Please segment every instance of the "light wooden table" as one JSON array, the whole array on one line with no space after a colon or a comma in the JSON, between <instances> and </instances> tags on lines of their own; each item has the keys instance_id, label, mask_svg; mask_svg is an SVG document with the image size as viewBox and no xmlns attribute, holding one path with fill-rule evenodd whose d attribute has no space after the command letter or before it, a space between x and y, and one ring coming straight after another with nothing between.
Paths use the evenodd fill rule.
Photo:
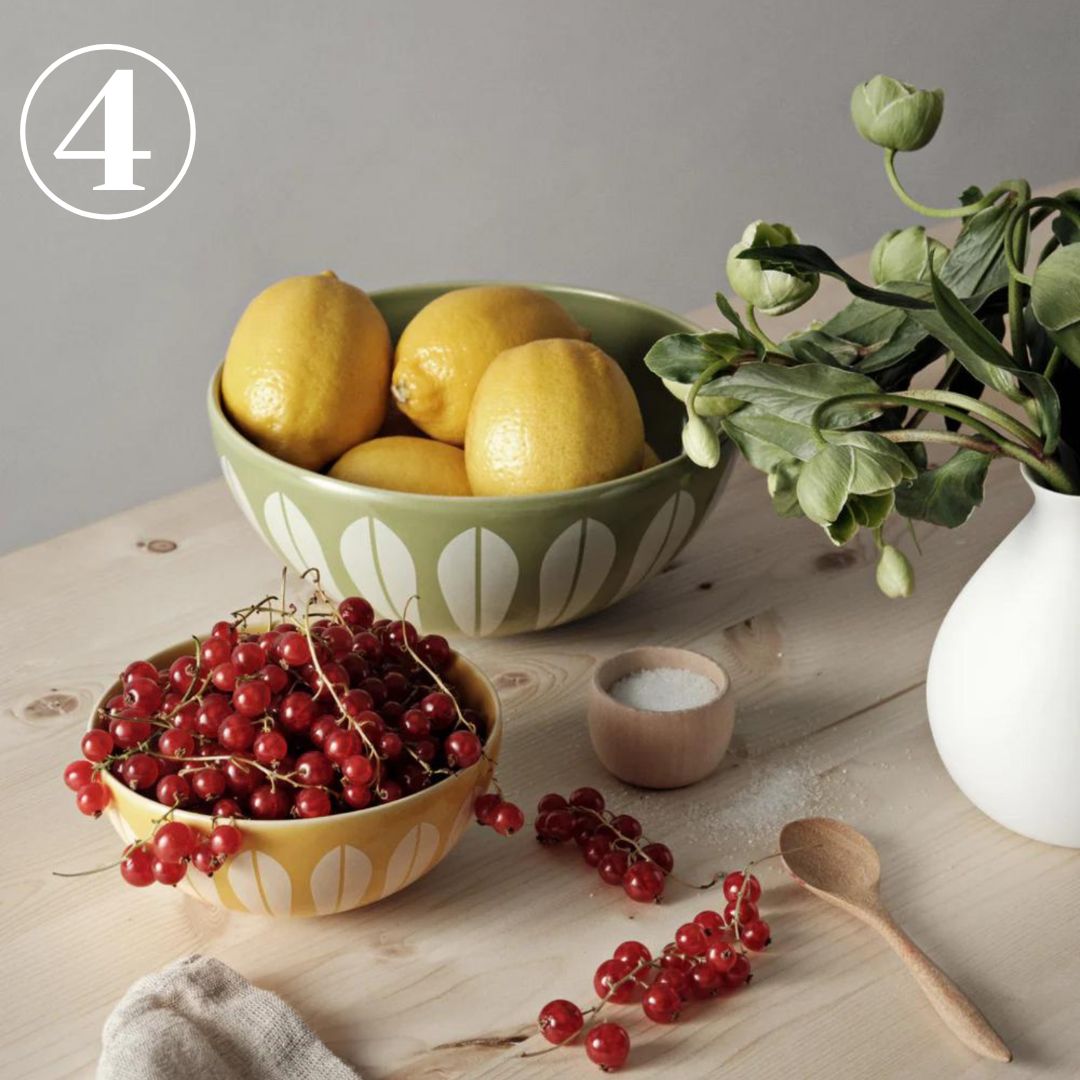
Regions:
<instances>
[{"instance_id":1,"label":"light wooden table","mask_svg":"<svg viewBox=\"0 0 1080 1080\"><path fill-rule=\"evenodd\" d=\"M812 813L842 817L872 836L884 859L884 897L914 936L975 999L1017 1054L1008 1076L1076 1077L1080 1072L1080 894L1076 853L1023 840L985 819L952 785L936 756L926 725L922 682L937 623L963 582L1024 511L1029 498L1014 466L993 468L988 503L962 532L919 528L918 593L909 602L887 602L874 589L870 544L834 550L815 526L774 519L761 477L740 464L710 521L672 567L619 606L575 626L514 639L462 645L495 678L509 716L500 779L528 811L543 792L594 783L674 849L681 871L694 878L770 854L783 821ZM477 827L431 875L380 905L339 917L281 922L228 914L162 888L133 890L114 872L69 882L49 874L111 862L120 846L109 825L80 817L60 779L93 701L120 666L277 587L279 563L257 540L220 483L214 482L138 508L0 559L0 588L9 616L0 647L0 748L3 783L0 1077L86 1076L97 1057L102 1020L134 979L192 951L212 954L289 1001L332 1048L369 1077L400 1080L595 1076L579 1047L524 1062L517 1055L541 1005L555 996L590 1001L592 971L619 941L633 936L657 947L706 904L702 895L672 887L662 906L635 905L597 880L572 851L541 849L527 834L508 841ZM789 883L772 862L762 873L774 942L747 991L689 1008L675 1027L651 1026L630 1006L633 1076L832 1079L990 1077L1003 1069L975 1058L948 1034L910 978L876 935ZM713 778L687 790L643 795L605 776L589 748L583 713L586 681L597 658L642 641L699 648L729 667L739 699L736 735L726 764Z\"/></svg>"}]
</instances>

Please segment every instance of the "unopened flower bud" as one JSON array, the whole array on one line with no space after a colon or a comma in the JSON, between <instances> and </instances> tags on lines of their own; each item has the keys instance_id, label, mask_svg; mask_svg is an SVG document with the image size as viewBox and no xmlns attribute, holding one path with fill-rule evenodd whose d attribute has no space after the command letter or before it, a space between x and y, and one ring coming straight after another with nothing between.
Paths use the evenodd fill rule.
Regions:
<instances>
[{"instance_id":1,"label":"unopened flower bud","mask_svg":"<svg viewBox=\"0 0 1080 1080\"><path fill-rule=\"evenodd\" d=\"M876 582L881 592L887 597L893 599L910 597L914 587L914 572L908 560L900 550L886 543L882 548L876 570Z\"/></svg>"},{"instance_id":2,"label":"unopened flower bud","mask_svg":"<svg viewBox=\"0 0 1080 1080\"><path fill-rule=\"evenodd\" d=\"M942 118L944 95L942 90L923 90L883 75L877 75L869 81L856 86L851 99L851 113L854 124L860 135L871 143L897 151L913 151L925 146L935 134Z\"/></svg>"},{"instance_id":3,"label":"unopened flower bud","mask_svg":"<svg viewBox=\"0 0 1080 1080\"><path fill-rule=\"evenodd\" d=\"M806 302L817 290L819 279L816 273L793 273L772 269L766 269L756 260L738 258L740 253L752 247L780 247L799 244L798 237L790 227L779 223L770 224L759 220L747 226L740 241L731 248L727 258L726 271L732 288L745 302L766 315L780 315L796 309Z\"/></svg>"},{"instance_id":4,"label":"unopened flower bud","mask_svg":"<svg viewBox=\"0 0 1080 1080\"><path fill-rule=\"evenodd\" d=\"M720 462L721 452L719 437L711 425L695 414L688 417L682 432L682 443L684 451L693 463L704 468L714 468Z\"/></svg>"},{"instance_id":5,"label":"unopened flower bud","mask_svg":"<svg viewBox=\"0 0 1080 1080\"><path fill-rule=\"evenodd\" d=\"M1071 244L1053 251L1035 270L1031 293L1032 310L1039 323L1046 329L1054 343L1075 363L1080 364L1080 291L1077 284L1080 279L1080 244Z\"/></svg>"},{"instance_id":6,"label":"unopened flower bud","mask_svg":"<svg viewBox=\"0 0 1080 1080\"><path fill-rule=\"evenodd\" d=\"M931 267L937 276L949 252L949 248L939 240L927 236L923 226L917 225L888 232L877 241L871 253L870 271L873 281L880 285L889 282L918 282L929 281Z\"/></svg>"}]
</instances>

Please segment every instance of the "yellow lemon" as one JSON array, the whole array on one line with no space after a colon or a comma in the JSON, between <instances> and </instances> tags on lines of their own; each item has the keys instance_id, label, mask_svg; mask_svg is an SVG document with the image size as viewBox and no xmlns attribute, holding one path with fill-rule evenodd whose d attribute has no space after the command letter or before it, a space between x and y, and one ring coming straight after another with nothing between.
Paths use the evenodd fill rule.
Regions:
<instances>
[{"instance_id":1,"label":"yellow lemon","mask_svg":"<svg viewBox=\"0 0 1080 1080\"><path fill-rule=\"evenodd\" d=\"M661 459L651 445L646 442L644 445L640 467L640 471L644 471L661 463Z\"/></svg>"},{"instance_id":2,"label":"yellow lemon","mask_svg":"<svg viewBox=\"0 0 1080 1080\"><path fill-rule=\"evenodd\" d=\"M406 436L387 436L364 442L348 451L334 464L329 473L331 477L376 488L423 494L466 496L471 494L465 467L464 452L459 448L425 438Z\"/></svg>"},{"instance_id":3,"label":"yellow lemon","mask_svg":"<svg viewBox=\"0 0 1080 1080\"><path fill-rule=\"evenodd\" d=\"M426 305L406 326L397 344L392 381L393 395L402 410L419 428L434 438L461 446L464 442L468 413L477 384L492 361L504 350L543 338L588 338L588 332L577 324L558 302L532 289L518 286L476 286L448 292Z\"/></svg>"},{"instance_id":4,"label":"yellow lemon","mask_svg":"<svg viewBox=\"0 0 1080 1080\"><path fill-rule=\"evenodd\" d=\"M597 346L579 340L551 339L526 344L503 352L491 363L477 387L468 421L465 456L470 484L475 495L515 495L568 490L638 472L643 460L644 441L642 417L631 384L617 363Z\"/></svg>"},{"instance_id":5,"label":"yellow lemon","mask_svg":"<svg viewBox=\"0 0 1080 1080\"><path fill-rule=\"evenodd\" d=\"M329 273L290 277L271 285L252 300L235 327L226 355L222 377L222 399L234 423L249 439L276 457L305 468L319 470L355 444L374 435L383 423L387 405L392 349L387 324L367 294Z\"/></svg>"}]
</instances>

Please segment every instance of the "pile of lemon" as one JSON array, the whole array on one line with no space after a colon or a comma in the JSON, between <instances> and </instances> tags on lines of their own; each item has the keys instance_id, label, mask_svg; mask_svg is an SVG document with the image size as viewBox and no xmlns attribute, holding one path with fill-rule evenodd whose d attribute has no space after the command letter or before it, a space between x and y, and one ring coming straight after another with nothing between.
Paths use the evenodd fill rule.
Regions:
<instances>
[{"instance_id":1,"label":"pile of lemon","mask_svg":"<svg viewBox=\"0 0 1080 1080\"><path fill-rule=\"evenodd\" d=\"M426 494L496 496L562 491L625 476L657 462L644 440L642 417L631 385L618 364L597 346L559 303L534 289L508 285L476 286L447 292L414 315L394 347L384 317L364 291L328 273L287 278L267 288L250 303L234 330L223 366L222 397L233 422L249 439L279 459L347 481L379 488Z\"/></svg>"}]
</instances>

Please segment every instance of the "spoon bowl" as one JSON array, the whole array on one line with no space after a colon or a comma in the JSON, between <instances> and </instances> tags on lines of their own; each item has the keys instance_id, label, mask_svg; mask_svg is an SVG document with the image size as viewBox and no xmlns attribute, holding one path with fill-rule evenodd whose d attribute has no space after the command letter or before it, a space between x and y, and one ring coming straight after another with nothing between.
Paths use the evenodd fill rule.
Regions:
<instances>
[{"instance_id":1,"label":"spoon bowl","mask_svg":"<svg viewBox=\"0 0 1080 1080\"><path fill-rule=\"evenodd\" d=\"M877 930L904 962L940 1016L962 1042L977 1053L996 1061L1007 1062L1013 1060L1011 1052L978 1009L942 971L919 948L895 921L881 902L879 892L881 865L877 850L865 836L844 822L826 818L807 818L788 823L781 830L779 844L781 859L792 876L815 894L851 913Z\"/></svg>"}]
</instances>

